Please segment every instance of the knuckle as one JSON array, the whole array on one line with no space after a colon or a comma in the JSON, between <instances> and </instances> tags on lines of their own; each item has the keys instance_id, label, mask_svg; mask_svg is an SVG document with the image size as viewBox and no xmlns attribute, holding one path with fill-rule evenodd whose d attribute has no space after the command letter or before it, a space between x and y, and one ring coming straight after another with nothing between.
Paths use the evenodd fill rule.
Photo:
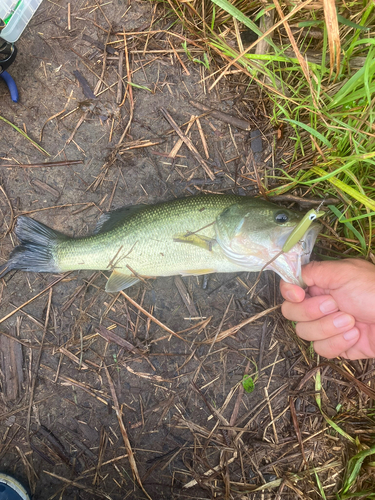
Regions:
<instances>
[{"instance_id":1,"label":"knuckle","mask_svg":"<svg viewBox=\"0 0 375 500\"><path fill-rule=\"evenodd\" d=\"M336 333L336 327L332 324L332 319L328 317L324 317L319 321L322 333L323 333L323 337L329 337L334 333ZM331 338L328 340L330 341L333 339Z\"/></svg>"},{"instance_id":2,"label":"knuckle","mask_svg":"<svg viewBox=\"0 0 375 500\"><path fill-rule=\"evenodd\" d=\"M320 342L314 342L314 349L316 353L328 359L332 359L333 358L337 356L331 353L329 348Z\"/></svg>"},{"instance_id":3,"label":"knuckle","mask_svg":"<svg viewBox=\"0 0 375 500\"><path fill-rule=\"evenodd\" d=\"M328 352L330 356L330 359L334 357L339 356L344 350L344 346L341 345L342 341L340 337L338 336L334 336L336 337L332 337L327 340ZM327 354L326 357L328 357Z\"/></svg>"},{"instance_id":4,"label":"knuckle","mask_svg":"<svg viewBox=\"0 0 375 500\"><path fill-rule=\"evenodd\" d=\"M310 340L306 334L306 323L302 322L298 322L295 327L297 336L305 340Z\"/></svg>"},{"instance_id":5,"label":"knuckle","mask_svg":"<svg viewBox=\"0 0 375 500\"><path fill-rule=\"evenodd\" d=\"M318 313L317 314L316 308L314 304L315 301L310 301L305 304L304 311L304 315L306 316L306 320L308 321L312 321L316 320L319 315L322 315Z\"/></svg>"},{"instance_id":6,"label":"knuckle","mask_svg":"<svg viewBox=\"0 0 375 500\"><path fill-rule=\"evenodd\" d=\"M289 320L293 320L293 318L290 309L291 309L291 305L289 302L285 301L284 301L281 307L281 311L283 316L287 319Z\"/></svg>"}]
</instances>

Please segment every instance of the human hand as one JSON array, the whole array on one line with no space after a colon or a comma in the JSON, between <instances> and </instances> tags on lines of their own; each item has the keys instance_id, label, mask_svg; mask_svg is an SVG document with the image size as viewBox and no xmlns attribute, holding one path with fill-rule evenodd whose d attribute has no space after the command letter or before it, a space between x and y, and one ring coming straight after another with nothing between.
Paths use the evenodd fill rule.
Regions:
<instances>
[{"instance_id":1,"label":"human hand","mask_svg":"<svg viewBox=\"0 0 375 500\"><path fill-rule=\"evenodd\" d=\"M347 259L340 261L311 262L302 268L302 277L308 287L306 291L298 286L281 281L280 289L285 301L282 306L282 314L288 319L297 322L296 329L297 335L306 340L314 342L314 348L317 353L327 358L332 358L339 356L349 359L362 359L375 357L375 266L367 261L354 259Z\"/></svg>"}]
</instances>

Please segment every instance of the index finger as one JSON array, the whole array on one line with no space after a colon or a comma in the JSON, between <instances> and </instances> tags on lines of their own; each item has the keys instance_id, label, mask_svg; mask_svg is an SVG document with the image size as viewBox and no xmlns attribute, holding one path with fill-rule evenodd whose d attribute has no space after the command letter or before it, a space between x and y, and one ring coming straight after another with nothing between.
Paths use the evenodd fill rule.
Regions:
<instances>
[{"instance_id":1,"label":"index finger","mask_svg":"<svg viewBox=\"0 0 375 500\"><path fill-rule=\"evenodd\" d=\"M324 316L329 315L339 310L337 305L333 298L329 295L323 295L321 296L309 297L299 303L293 303L286 300L282 305L282 313L285 318L293 321L302 322L310 322L321 318Z\"/></svg>"}]
</instances>

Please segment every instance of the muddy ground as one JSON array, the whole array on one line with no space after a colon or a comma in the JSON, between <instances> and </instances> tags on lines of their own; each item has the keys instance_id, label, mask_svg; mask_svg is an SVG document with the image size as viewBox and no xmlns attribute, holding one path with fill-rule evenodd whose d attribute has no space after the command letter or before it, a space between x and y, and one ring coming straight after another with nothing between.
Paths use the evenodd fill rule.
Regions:
<instances>
[{"instance_id":1,"label":"muddy ground","mask_svg":"<svg viewBox=\"0 0 375 500\"><path fill-rule=\"evenodd\" d=\"M1 280L2 381L0 467L26 482L36 499L147 498L133 474L116 411L115 393L143 486L151 498L276 498L297 498L291 474L303 468L303 461L289 410L288 398L307 369L307 356L277 309L221 341L213 342L214 336L279 303L278 278L267 271L253 294L248 294L257 276L249 274L183 278L161 278L134 286L126 294L166 327L180 334L181 340L156 323L123 295L104 293L106 278L103 273L73 272L33 300L60 276L19 272ZM8 200L16 216L24 213L67 234L79 236L91 233L101 213L124 205L153 202L205 192L258 194L257 171L264 181L267 170L274 172L281 160L288 160L288 153L269 122L264 101L258 88L230 77L210 92L208 74L203 65L190 60L182 49L182 28L173 26L176 36L161 30L171 27L164 9L146 1L72 2L69 22L67 0L44 1L17 44L18 58L9 71L17 82L21 101L13 104L4 83L0 81L0 115L22 129L48 153L48 157L5 122L0 122L1 191L0 195L1 221L0 264L4 263L16 240L7 230L13 221ZM204 114L189 103L190 98L251 122L252 134L207 115L200 119L209 154L207 162L214 175L213 182L184 144L175 159L168 156L178 139L159 109L165 108L181 128L194 115ZM311 395L314 387L307 385L297 399L296 407L303 440L322 429L322 419ZM338 458L326 441L306 440L304 454L316 467ZM124 50L124 31L133 87L128 87L127 60L123 62L124 85L118 104L119 53ZM245 372L255 374L255 362L260 373L253 393L244 392L240 383ZM25 168L28 163L82 160L81 164ZM189 135L204 159L206 155L196 122ZM250 493L258 485L280 479L269 493ZM297 486L315 499L316 490L306 477ZM129 343L128 349L102 338L110 332ZM323 471L320 479L332 494L338 486ZM250 146L258 128L263 133L263 144ZM203 60L202 53L191 48L192 56ZM338 394L332 381L331 403ZM188 308L183 299L184 293L192 301ZM103 44L110 43L105 58ZM32 301L13 314L17 306ZM148 140L154 145L143 147Z\"/></svg>"}]
</instances>

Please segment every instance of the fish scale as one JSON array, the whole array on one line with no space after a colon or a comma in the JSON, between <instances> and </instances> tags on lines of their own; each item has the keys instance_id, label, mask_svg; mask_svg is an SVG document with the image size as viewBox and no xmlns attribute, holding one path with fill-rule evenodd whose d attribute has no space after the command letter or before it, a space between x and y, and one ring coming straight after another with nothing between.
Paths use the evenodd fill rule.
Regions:
<instances>
[{"instance_id":1,"label":"fish scale","mask_svg":"<svg viewBox=\"0 0 375 500\"><path fill-rule=\"evenodd\" d=\"M214 223L217 215L230 205L246 201L245 197L216 195L186 198L160 204L142 207L138 212L126 219L113 230L80 239L64 241L55 248L54 253L59 268L63 271L80 269L101 270L116 268L130 274L127 265L141 275L154 276L165 276L188 273L188 271L224 266L223 273L238 270L240 266L233 266L217 247L210 253L196 246L174 241L176 235L197 231L208 238L215 238L214 226L204 227Z\"/></svg>"}]
</instances>

